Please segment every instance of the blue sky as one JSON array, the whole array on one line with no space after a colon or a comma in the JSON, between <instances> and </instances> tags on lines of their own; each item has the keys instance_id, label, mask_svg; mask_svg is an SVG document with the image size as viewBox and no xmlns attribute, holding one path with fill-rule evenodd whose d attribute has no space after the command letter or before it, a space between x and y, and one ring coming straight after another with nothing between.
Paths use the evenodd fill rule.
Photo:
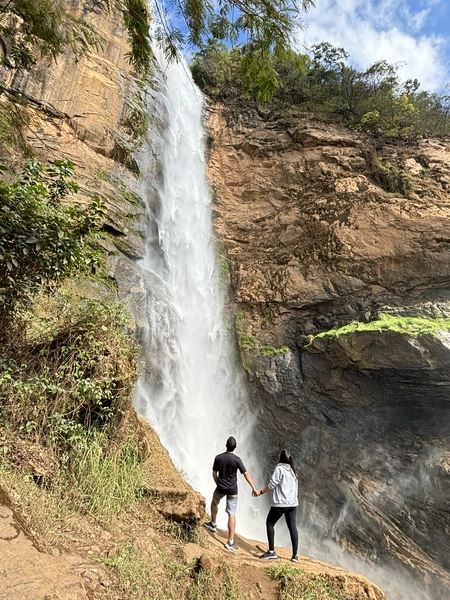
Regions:
<instances>
[{"instance_id":1,"label":"blue sky","mask_svg":"<svg viewBox=\"0 0 450 600\"><path fill-rule=\"evenodd\" d=\"M378 60L384 59L391 63L403 62L407 63L399 69L400 79L417 78L421 83L421 89L444 93L446 85L450 83L450 0L315 0L317 6L303 16L305 30L298 33L297 39L300 50L303 44L309 47L316 43L327 41L335 46L342 47L350 54L350 63L361 70Z\"/></svg>"}]
</instances>

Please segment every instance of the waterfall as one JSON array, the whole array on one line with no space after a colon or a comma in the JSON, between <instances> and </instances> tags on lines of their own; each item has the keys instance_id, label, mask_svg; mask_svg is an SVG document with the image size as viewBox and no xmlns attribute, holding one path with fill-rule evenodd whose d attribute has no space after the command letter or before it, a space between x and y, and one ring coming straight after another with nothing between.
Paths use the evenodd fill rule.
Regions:
<instances>
[{"instance_id":1,"label":"waterfall","mask_svg":"<svg viewBox=\"0 0 450 600\"><path fill-rule=\"evenodd\" d=\"M212 467L214 456L224 451L227 437L234 434L238 444L236 451L253 477L258 479L254 457L250 447L252 422L245 382L233 353L232 334L233 326L224 322L224 285L220 279L212 230L211 195L206 175L203 120L204 114L204 97L193 82L188 68L184 61L168 64L159 56L160 74L156 92L152 93L149 109L152 120L149 143L142 148L137 157L141 172L139 194L146 199L152 227L148 234L145 258L139 264L145 296L144 321L142 339L145 357L145 372L138 383L135 407L154 427L176 466L194 488L205 496L208 510L213 490ZM250 488L243 478L239 477L240 499L237 532L255 535L255 513ZM150 181L144 176L156 155L158 176ZM221 506L219 526L225 526L224 510Z\"/></svg>"},{"instance_id":2,"label":"waterfall","mask_svg":"<svg viewBox=\"0 0 450 600\"><path fill-rule=\"evenodd\" d=\"M167 64L160 58L160 71L153 91L149 95L149 113L152 121L147 141L136 155L141 175L134 190L147 202L149 225L145 258L138 263L144 296L138 318L146 367L138 383L135 401L136 410L153 425L174 463L193 487L205 496L208 511L214 485L211 474L214 455L224 451L227 437L234 434L238 443L236 452L243 460L258 487L267 483L252 444L253 418L243 376L234 354L232 322L226 325L224 315L225 288L220 279L213 236L211 213L211 196L206 175L203 120L205 99L191 79L188 67L184 62ZM397 598L402 598L406 589L411 597L419 597L410 588L405 574L348 558L332 540L317 540L307 531L300 531L300 552L363 573ZM237 516L237 533L265 541L265 518L268 499L251 499L251 490L239 475L239 506ZM276 544L290 547L287 531L281 525L276 532ZM219 527L226 528L226 516L222 502L218 520Z\"/></svg>"}]
</instances>

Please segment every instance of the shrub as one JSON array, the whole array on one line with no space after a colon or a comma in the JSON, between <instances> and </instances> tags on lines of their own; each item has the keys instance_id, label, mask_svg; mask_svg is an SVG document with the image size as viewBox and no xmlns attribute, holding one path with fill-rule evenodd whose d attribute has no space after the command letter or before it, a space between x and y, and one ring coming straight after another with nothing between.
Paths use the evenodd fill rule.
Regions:
<instances>
[{"instance_id":1,"label":"shrub","mask_svg":"<svg viewBox=\"0 0 450 600\"><path fill-rule=\"evenodd\" d=\"M88 234L93 231L104 212L103 204L97 198L84 210L74 205L64 205L63 202L69 194L76 193L80 186L70 178L74 166L69 160L57 160L45 166L33 159L24 168L18 180L12 184L0 183L0 317L10 317L18 307L26 307L37 293L62 281L66 277L82 270L94 270L99 264L99 254L85 241Z\"/></svg>"},{"instance_id":2,"label":"shrub","mask_svg":"<svg viewBox=\"0 0 450 600\"><path fill-rule=\"evenodd\" d=\"M14 430L32 434L34 438L56 446L62 463L70 461L70 452L83 442L85 431L91 428L101 429L120 419L131 394L137 377L135 348L125 331L127 316L123 306L119 304L110 305L97 300L82 300L76 307L68 308L63 313L62 306L68 299L60 298L60 306L54 306L54 312L60 314L60 323L53 314L46 319L42 319L39 327L34 323L35 330L32 339L25 337L4 347L0 353L0 417Z\"/></svg>"}]
</instances>

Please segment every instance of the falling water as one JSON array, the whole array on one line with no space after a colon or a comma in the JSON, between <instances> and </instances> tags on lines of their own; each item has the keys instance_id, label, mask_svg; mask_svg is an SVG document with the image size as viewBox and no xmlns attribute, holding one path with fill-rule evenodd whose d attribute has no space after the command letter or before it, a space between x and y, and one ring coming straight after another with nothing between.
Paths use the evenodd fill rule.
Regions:
<instances>
[{"instance_id":1,"label":"falling water","mask_svg":"<svg viewBox=\"0 0 450 600\"><path fill-rule=\"evenodd\" d=\"M218 273L211 221L211 197L205 170L203 117L204 113L204 98L192 81L187 66L182 62L168 65L160 58L160 74L155 91L149 97L149 113L153 119L148 142L137 156L141 174L136 192L146 200L150 224L147 239L146 257L138 264L145 299L140 311L141 341L145 356L145 371L139 382L135 401L136 409L152 423L175 464L191 484L206 497L208 507L214 486L211 473L213 457L224 450L226 438L234 434L238 441L238 451L257 484L265 483L252 446L252 417L244 380L236 362L224 319L224 289ZM407 589L411 597L420 597L409 589L405 575L344 557L341 549L331 542L314 540L305 532L300 532L300 550L304 553L364 573L379 584L395 598L401 598ZM239 533L261 539L266 538L263 531L265 512L261 502L252 500L247 484L240 477L240 504L236 526ZM277 534L277 543L290 547L287 533L281 527ZM219 526L224 527L226 523L223 508L219 513ZM155 160L158 174L155 178Z\"/></svg>"},{"instance_id":2,"label":"falling water","mask_svg":"<svg viewBox=\"0 0 450 600\"><path fill-rule=\"evenodd\" d=\"M241 456L250 472L254 462L248 451L252 422L245 385L233 355L229 331L224 322L224 287L218 272L215 247L212 237L211 196L206 175L204 147L204 97L194 83L185 62L167 64L160 58L159 91L152 95L150 112L158 115L159 128L154 125L151 131L152 142L137 157L143 174L155 153L158 158L158 176L150 181L141 176L141 195L147 198L152 227L148 235L146 254L140 265L143 286L146 291L145 322L142 339L145 355L145 373L139 383L135 402L137 410L152 423L175 464L191 484L206 497L208 507L214 484L211 473L214 455L225 450L225 441L229 435L234 435L238 442L237 454ZM253 510L248 501L246 510L242 505L238 514L238 530L242 533L256 533L250 523ZM240 479L241 497L252 495L245 481Z\"/></svg>"}]
</instances>

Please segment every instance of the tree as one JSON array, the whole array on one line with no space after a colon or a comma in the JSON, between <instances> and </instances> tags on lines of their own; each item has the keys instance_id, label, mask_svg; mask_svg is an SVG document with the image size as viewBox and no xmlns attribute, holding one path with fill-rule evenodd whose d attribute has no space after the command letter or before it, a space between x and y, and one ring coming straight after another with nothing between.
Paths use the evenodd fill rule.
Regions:
<instances>
[{"instance_id":1,"label":"tree","mask_svg":"<svg viewBox=\"0 0 450 600\"><path fill-rule=\"evenodd\" d=\"M159 24L156 30L156 38L163 46L168 57L176 57L180 45L190 44L200 48L212 40L234 47L239 46L241 54L240 67L240 77L245 92L249 93L255 90L259 100L268 100L281 85L281 80L276 68L276 60L287 56L291 49L293 33L301 27L300 12L314 6L313 0L278 0L274 2L270 0L219 0L214 3L204 0L173 0L169 3L175 10L182 23L181 28L171 27L165 9L169 2L156 2Z\"/></svg>"},{"instance_id":2,"label":"tree","mask_svg":"<svg viewBox=\"0 0 450 600\"><path fill-rule=\"evenodd\" d=\"M102 37L86 19L75 17L73 13L67 9L64 0L0 0L0 42L4 62L7 66L27 71L35 64L37 55L54 59L68 46L77 58L93 49L99 49L103 43ZM129 57L131 63L138 73L145 74L150 70L152 52L149 33L149 10L145 0L88 0L82 4L87 11L98 10L109 12L120 12L128 32L131 49Z\"/></svg>"},{"instance_id":3,"label":"tree","mask_svg":"<svg viewBox=\"0 0 450 600\"><path fill-rule=\"evenodd\" d=\"M75 205L63 205L63 201L69 194L77 192L79 185L70 179L74 166L69 160L56 160L45 167L36 160L31 160L24 168L18 180L10 185L0 181L0 317L10 318L18 307L26 307L38 291L48 289L68 276L82 269L92 269L98 262L96 252L85 241L86 237L96 226L97 220L104 212L104 206L96 199L84 210Z\"/></svg>"}]
</instances>

